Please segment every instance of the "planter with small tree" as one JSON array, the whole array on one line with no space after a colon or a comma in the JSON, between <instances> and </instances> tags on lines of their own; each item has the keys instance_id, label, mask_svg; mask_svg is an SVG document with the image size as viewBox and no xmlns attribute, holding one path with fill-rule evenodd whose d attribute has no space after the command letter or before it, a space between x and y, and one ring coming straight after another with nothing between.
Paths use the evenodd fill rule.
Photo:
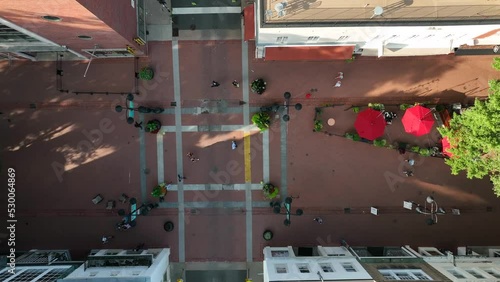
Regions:
<instances>
[{"instance_id":1,"label":"planter with small tree","mask_svg":"<svg viewBox=\"0 0 500 282\"><path fill-rule=\"evenodd\" d=\"M154 120L150 120L146 125L146 129L145 127L146 132L150 132L150 133L154 134L158 133L161 128L161 123L159 120L155 119Z\"/></svg>"},{"instance_id":2,"label":"planter with small tree","mask_svg":"<svg viewBox=\"0 0 500 282\"><path fill-rule=\"evenodd\" d=\"M252 119L253 124L258 127L261 131L264 131L268 129L270 125L271 121L269 114L266 112L258 112L253 115L251 121Z\"/></svg>"},{"instance_id":3,"label":"planter with small tree","mask_svg":"<svg viewBox=\"0 0 500 282\"><path fill-rule=\"evenodd\" d=\"M150 67L143 67L139 72L138 77L143 80L149 80L153 79L154 76L154 72L152 68Z\"/></svg>"},{"instance_id":4,"label":"planter with small tree","mask_svg":"<svg viewBox=\"0 0 500 282\"><path fill-rule=\"evenodd\" d=\"M157 198L161 198L165 196L167 194L166 183L160 183L154 188L151 194L153 197Z\"/></svg>"},{"instance_id":5,"label":"planter with small tree","mask_svg":"<svg viewBox=\"0 0 500 282\"><path fill-rule=\"evenodd\" d=\"M262 183L263 185L262 189L263 191L264 197L267 199L273 199L277 197L279 193L279 188L270 183Z\"/></svg>"},{"instance_id":6,"label":"planter with small tree","mask_svg":"<svg viewBox=\"0 0 500 282\"><path fill-rule=\"evenodd\" d=\"M259 78L259 79L254 80L251 84L251 88L252 92L256 93L260 95L263 94L266 89L266 84L267 84L264 80Z\"/></svg>"}]
</instances>

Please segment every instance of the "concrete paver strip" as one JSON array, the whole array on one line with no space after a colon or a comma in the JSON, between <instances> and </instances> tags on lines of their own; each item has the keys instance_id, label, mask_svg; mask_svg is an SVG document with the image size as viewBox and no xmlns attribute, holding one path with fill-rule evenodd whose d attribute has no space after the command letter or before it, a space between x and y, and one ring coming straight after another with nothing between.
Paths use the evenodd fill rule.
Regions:
<instances>
[{"instance_id":1,"label":"concrete paver strip","mask_svg":"<svg viewBox=\"0 0 500 282\"><path fill-rule=\"evenodd\" d=\"M178 42L175 38L172 42L173 70L174 84L174 92L175 100L177 105L175 109L175 123L176 147L177 171L178 175L184 176L183 167L183 160L184 156L182 148L182 138L181 115L181 101L180 84L179 61L179 53ZM184 204L183 181L179 181L178 188L178 228L177 226L179 237L179 262L185 262L185 209Z\"/></svg>"},{"instance_id":2,"label":"concrete paver strip","mask_svg":"<svg viewBox=\"0 0 500 282\"><path fill-rule=\"evenodd\" d=\"M249 206L247 201L243 202L239 201L205 201L201 202L184 202L184 208L189 209L189 208L193 209L210 208L234 208L243 209L247 210ZM250 207L261 208L269 208L269 201L255 201L250 203ZM159 208L178 208L179 204L175 202L164 202L159 204Z\"/></svg>"},{"instance_id":3,"label":"concrete paver strip","mask_svg":"<svg viewBox=\"0 0 500 282\"><path fill-rule=\"evenodd\" d=\"M248 127L250 124L249 93L248 60L249 62L248 53L248 43L242 40L242 78L243 94L242 101L245 102L243 106L243 119L246 129L244 132L245 138L244 142L245 150L244 149L245 157L245 177L246 187L245 191L246 225L246 258L247 262L253 262L253 225L252 214L253 212L252 207L251 178L251 165L250 158L251 160L250 143L250 131Z\"/></svg>"},{"instance_id":4,"label":"concrete paver strip","mask_svg":"<svg viewBox=\"0 0 500 282\"><path fill-rule=\"evenodd\" d=\"M288 196L287 177L287 165L288 167L287 159L288 155L287 154L287 147L288 127L288 123L281 120L280 124L280 128L281 148L280 152L281 160L281 181L280 194L282 199L284 199Z\"/></svg>"},{"instance_id":5,"label":"concrete paver strip","mask_svg":"<svg viewBox=\"0 0 500 282\"><path fill-rule=\"evenodd\" d=\"M241 13L241 8L239 7L188 7L184 8L175 8L172 10L172 14L175 15L180 15L185 14L189 15L194 14L214 14L233 13L237 13L237 14Z\"/></svg>"},{"instance_id":6,"label":"concrete paver strip","mask_svg":"<svg viewBox=\"0 0 500 282\"><path fill-rule=\"evenodd\" d=\"M263 161L263 181L264 183L268 183L270 181L269 177L270 171L270 162L269 141L269 131L266 131L262 133L262 141Z\"/></svg>"},{"instance_id":7,"label":"concrete paver strip","mask_svg":"<svg viewBox=\"0 0 500 282\"><path fill-rule=\"evenodd\" d=\"M145 133L143 130L139 130L139 155L140 167L141 199L143 203L146 199L147 195L147 176L146 157ZM140 113L139 118L139 122L142 122L144 125L144 115Z\"/></svg>"},{"instance_id":8,"label":"concrete paver strip","mask_svg":"<svg viewBox=\"0 0 500 282\"><path fill-rule=\"evenodd\" d=\"M253 183L247 184L249 183L239 184L215 184L183 184L183 191L222 191L227 190L242 191L247 189L249 185L251 190L261 190L262 186L260 183ZM172 185L169 187L169 191L178 191L178 185Z\"/></svg>"},{"instance_id":9,"label":"concrete paver strip","mask_svg":"<svg viewBox=\"0 0 500 282\"><path fill-rule=\"evenodd\" d=\"M219 131L223 131L227 132L236 131L246 131L250 132L261 131L254 125L212 125L205 126L203 125L193 125L189 126L180 126L179 130L182 132L196 132ZM174 132L177 130L177 126L162 126L162 132Z\"/></svg>"},{"instance_id":10,"label":"concrete paver strip","mask_svg":"<svg viewBox=\"0 0 500 282\"><path fill-rule=\"evenodd\" d=\"M163 134L161 130L160 131L156 136L157 142L157 163L158 179L158 183L163 183L164 181L164 151Z\"/></svg>"}]
</instances>

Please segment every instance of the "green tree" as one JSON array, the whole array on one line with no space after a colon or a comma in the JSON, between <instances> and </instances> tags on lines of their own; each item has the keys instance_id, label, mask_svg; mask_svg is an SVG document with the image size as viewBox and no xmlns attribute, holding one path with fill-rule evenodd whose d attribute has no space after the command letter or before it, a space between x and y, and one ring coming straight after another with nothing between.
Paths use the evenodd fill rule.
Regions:
<instances>
[{"instance_id":1,"label":"green tree","mask_svg":"<svg viewBox=\"0 0 500 282\"><path fill-rule=\"evenodd\" d=\"M492 67L497 70L500 70L500 57L497 57L493 59Z\"/></svg>"},{"instance_id":2,"label":"green tree","mask_svg":"<svg viewBox=\"0 0 500 282\"><path fill-rule=\"evenodd\" d=\"M487 100L483 101L476 100L473 107L467 109L462 115L455 115L451 121L449 128L439 128L440 133L449 140L451 147L450 152L454 155L445 161L451 168L452 174L457 174L462 170L467 171L467 178L482 178L486 176L490 176L493 186L494 193L500 198L500 80L494 80L489 82L490 88L490 94Z\"/></svg>"}]
</instances>

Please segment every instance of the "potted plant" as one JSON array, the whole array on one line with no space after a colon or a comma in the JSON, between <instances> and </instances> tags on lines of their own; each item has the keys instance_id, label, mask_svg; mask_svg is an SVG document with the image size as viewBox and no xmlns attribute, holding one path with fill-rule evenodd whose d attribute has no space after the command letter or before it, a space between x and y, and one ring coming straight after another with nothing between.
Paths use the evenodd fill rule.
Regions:
<instances>
[{"instance_id":1,"label":"potted plant","mask_svg":"<svg viewBox=\"0 0 500 282\"><path fill-rule=\"evenodd\" d=\"M262 183L263 185L262 189L263 191L264 197L267 199L273 199L277 197L279 193L279 188L270 183Z\"/></svg>"},{"instance_id":2,"label":"potted plant","mask_svg":"<svg viewBox=\"0 0 500 282\"><path fill-rule=\"evenodd\" d=\"M164 229L166 232L170 232L174 230L174 223L170 221L167 221L164 225Z\"/></svg>"},{"instance_id":3,"label":"potted plant","mask_svg":"<svg viewBox=\"0 0 500 282\"><path fill-rule=\"evenodd\" d=\"M262 79L259 78L259 79L254 80L251 85L251 88L252 92L256 93L260 95L266 90L266 82Z\"/></svg>"},{"instance_id":4,"label":"potted plant","mask_svg":"<svg viewBox=\"0 0 500 282\"><path fill-rule=\"evenodd\" d=\"M314 121L314 126L313 131L316 132L320 132L323 128L322 120L317 119L317 120Z\"/></svg>"},{"instance_id":5,"label":"potted plant","mask_svg":"<svg viewBox=\"0 0 500 282\"><path fill-rule=\"evenodd\" d=\"M150 133L154 134L158 133L161 128L161 123L159 120L155 119L154 120L150 120L146 125L146 129L145 127L146 132L150 132Z\"/></svg>"},{"instance_id":6,"label":"potted plant","mask_svg":"<svg viewBox=\"0 0 500 282\"><path fill-rule=\"evenodd\" d=\"M150 67L143 67L139 72L138 76L139 76L140 79L145 80L149 80L153 79L154 75L154 72L152 68Z\"/></svg>"},{"instance_id":7,"label":"potted plant","mask_svg":"<svg viewBox=\"0 0 500 282\"><path fill-rule=\"evenodd\" d=\"M431 156L431 150L427 148L420 148L418 153L421 155L426 157Z\"/></svg>"},{"instance_id":8,"label":"potted plant","mask_svg":"<svg viewBox=\"0 0 500 282\"><path fill-rule=\"evenodd\" d=\"M346 59L346 62L349 63L354 62L356 58L355 55L352 55L352 57L348 59Z\"/></svg>"},{"instance_id":9,"label":"potted plant","mask_svg":"<svg viewBox=\"0 0 500 282\"><path fill-rule=\"evenodd\" d=\"M370 103L369 102L368 107L374 109L372 110L383 111L385 108L384 104L378 103Z\"/></svg>"},{"instance_id":10,"label":"potted plant","mask_svg":"<svg viewBox=\"0 0 500 282\"><path fill-rule=\"evenodd\" d=\"M160 183L154 188L151 194L152 196L156 198L160 198L165 196L167 192L166 185L166 183Z\"/></svg>"},{"instance_id":11,"label":"potted plant","mask_svg":"<svg viewBox=\"0 0 500 282\"><path fill-rule=\"evenodd\" d=\"M269 230L265 230L267 231L264 231L263 236L263 238L267 241L271 240L273 237L273 232Z\"/></svg>"},{"instance_id":12,"label":"potted plant","mask_svg":"<svg viewBox=\"0 0 500 282\"><path fill-rule=\"evenodd\" d=\"M361 136L360 138L359 134L355 133L345 133L345 138L355 141L361 141Z\"/></svg>"},{"instance_id":13,"label":"potted plant","mask_svg":"<svg viewBox=\"0 0 500 282\"><path fill-rule=\"evenodd\" d=\"M374 146L379 147L385 147L387 143L387 140L385 139L377 139L379 140L374 140L373 143Z\"/></svg>"},{"instance_id":14,"label":"potted plant","mask_svg":"<svg viewBox=\"0 0 500 282\"><path fill-rule=\"evenodd\" d=\"M412 105L404 103L405 104L402 104L399 106L400 110L404 111L412 107Z\"/></svg>"},{"instance_id":15,"label":"potted plant","mask_svg":"<svg viewBox=\"0 0 500 282\"><path fill-rule=\"evenodd\" d=\"M252 117L252 120L253 124L257 126L261 131L264 131L268 129L270 125L270 121L271 122L269 114L265 112L257 112L259 113L255 113Z\"/></svg>"},{"instance_id":16,"label":"potted plant","mask_svg":"<svg viewBox=\"0 0 500 282\"><path fill-rule=\"evenodd\" d=\"M412 146L410 149L411 152L415 153L419 153L420 151L420 147L418 146Z\"/></svg>"}]
</instances>

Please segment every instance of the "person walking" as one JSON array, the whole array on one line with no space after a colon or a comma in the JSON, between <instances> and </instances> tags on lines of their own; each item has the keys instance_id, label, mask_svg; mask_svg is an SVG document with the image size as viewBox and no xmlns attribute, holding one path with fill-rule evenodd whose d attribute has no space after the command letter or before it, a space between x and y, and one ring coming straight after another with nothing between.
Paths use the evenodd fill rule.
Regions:
<instances>
[{"instance_id":1,"label":"person walking","mask_svg":"<svg viewBox=\"0 0 500 282\"><path fill-rule=\"evenodd\" d=\"M200 160L199 158L195 158L193 153L189 152L187 154L188 159L189 157L191 162L195 162Z\"/></svg>"},{"instance_id":2,"label":"person walking","mask_svg":"<svg viewBox=\"0 0 500 282\"><path fill-rule=\"evenodd\" d=\"M318 217L314 218L313 220L320 224L324 223L323 222L322 218Z\"/></svg>"},{"instance_id":3,"label":"person walking","mask_svg":"<svg viewBox=\"0 0 500 282\"><path fill-rule=\"evenodd\" d=\"M115 236L102 236L101 240L102 242L102 244L106 244L110 242L114 237Z\"/></svg>"},{"instance_id":4,"label":"person walking","mask_svg":"<svg viewBox=\"0 0 500 282\"><path fill-rule=\"evenodd\" d=\"M409 170L406 170L402 172L404 173L406 177L410 177L413 176L413 171Z\"/></svg>"},{"instance_id":5,"label":"person walking","mask_svg":"<svg viewBox=\"0 0 500 282\"><path fill-rule=\"evenodd\" d=\"M414 166L415 162L415 160L413 159L408 159L404 161L407 162L410 166Z\"/></svg>"},{"instance_id":6,"label":"person walking","mask_svg":"<svg viewBox=\"0 0 500 282\"><path fill-rule=\"evenodd\" d=\"M240 86L239 84L235 79L232 83L233 86L237 88L241 87Z\"/></svg>"},{"instance_id":7,"label":"person walking","mask_svg":"<svg viewBox=\"0 0 500 282\"><path fill-rule=\"evenodd\" d=\"M221 84L215 81L213 81L211 85L211 87L219 87L220 85Z\"/></svg>"},{"instance_id":8,"label":"person walking","mask_svg":"<svg viewBox=\"0 0 500 282\"><path fill-rule=\"evenodd\" d=\"M137 123L139 122L135 122L134 127L136 128L140 128L142 130L143 129L142 124L144 122L141 122Z\"/></svg>"},{"instance_id":9,"label":"person walking","mask_svg":"<svg viewBox=\"0 0 500 282\"><path fill-rule=\"evenodd\" d=\"M231 147L233 151L234 150L237 148L237 144L235 140L234 139L231 143Z\"/></svg>"},{"instance_id":10,"label":"person walking","mask_svg":"<svg viewBox=\"0 0 500 282\"><path fill-rule=\"evenodd\" d=\"M182 176L179 174L178 175L178 181L181 182L187 178L183 176Z\"/></svg>"},{"instance_id":11,"label":"person walking","mask_svg":"<svg viewBox=\"0 0 500 282\"><path fill-rule=\"evenodd\" d=\"M336 76L335 79L339 79L342 80L344 76L343 72L338 72L337 78Z\"/></svg>"}]
</instances>

